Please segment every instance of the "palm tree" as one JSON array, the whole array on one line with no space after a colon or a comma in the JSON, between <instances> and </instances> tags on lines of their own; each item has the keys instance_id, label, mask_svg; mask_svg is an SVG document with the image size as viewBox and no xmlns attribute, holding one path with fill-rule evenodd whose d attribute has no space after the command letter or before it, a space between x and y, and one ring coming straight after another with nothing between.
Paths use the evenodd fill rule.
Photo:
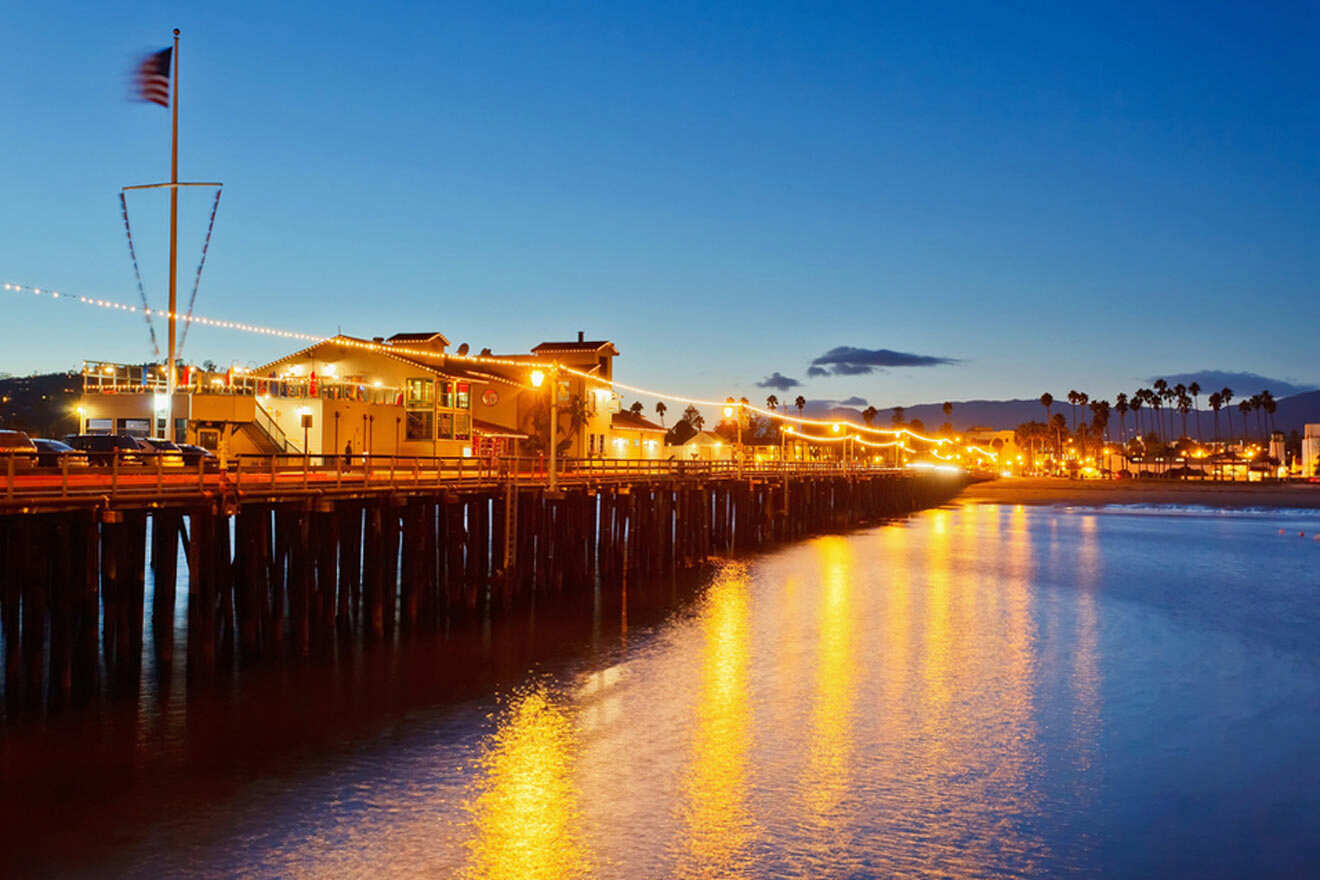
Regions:
<instances>
[{"instance_id":1,"label":"palm tree","mask_svg":"<svg viewBox=\"0 0 1320 880\"><path fill-rule=\"evenodd\" d=\"M946 421L950 421L954 407L951 402L945 401L942 406L942 411L945 417Z\"/></svg>"},{"instance_id":2,"label":"palm tree","mask_svg":"<svg viewBox=\"0 0 1320 880\"><path fill-rule=\"evenodd\" d=\"M1141 428L1140 411L1146 398L1140 389L1134 393L1130 401L1129 405L1134 415L1135 427L1134 425L1136 437L1142 436Z\"/></svg>"},{"instance_id":3,"label":"palm tree","mask_svg":"<svg viewBox=\"0 0 1320 880\"><path fill-rule=\"evenodd\" d=\"M1062 413L1058 413L1053 416L1050 421L1050 425L1054 428L1056 439L1056 458L1062 459L1062 442L1061 437L1062 431L1067 429L1067 423Z\"/></svg>"},{"instance_id":4,"label":"palm tree","mask_svg":"<svg viewBox=\"0 0 1320 880\"><path fill-rule=\"evenodd\" d=\"M1274 429L1274 423L1273 416L1277 409L1277 403L1268 389L1261 392L1262 406L1268 417L1268 427L1272 435Z\"/></svg>"},{"instance_id":5,"label":"palm tree","mask_svg":"<svg viewBox=\"0 0 1320 880\"><path fill-rule=\"evenodd\" d=\"M794 405L798 410L800 416L806 404L805 396L799 395L795 398Z\"/></svg>"},{"instance_id":6,"label":"palm tree","mask_svg":"<svg viewBox=\"0 0 1320 880\"><path fill-rule=\"evenodd\" d=\"M904 410L903 406L896 406L892 408L892 415L891 420L893 424L898 425L902 424L903 420Z\"/></svg>"},{"instance_id":7,"label":"palm tree","mask_svg":"<svg viewBox=\"0 0 1320 880\"><path fill-rule=\"evenodd\" d=\"M872 426L874 419L878 414L878 409L873 406L868 406L861 414L867 426Z\"/></svg>"},{"instance_id":8,"label":"palm tree","mask_svg":"<svg viewBox=\"0 0 1320 880\"><path fill-rule=\"evenodd\" d=\"M1187 418L1192 402L1192 398L1184 392L1177 397L1177 409L1182 417L1182 436L1187 437Z\"/></svg>"},{"instance_id":9,"label":"palm tree","mask_svg":"<svg viewBox=\"0 0 1320 880\"><path fill-rule=\"evenodd\" d=\"M1220 439L1218 420L1219 411L1222 405L1222 399L1219 392L1212 392L1208 398L1208 403L1214 414L1214 433L1216 442Z\"/></svg>"},{"instance_id":10,"label":"palm tree","mask_svg":"<svg viewBox=\"0 0 1320 880\"><path fill-rule=\"evenodd\" d=\"M766 405L769 410L773 411L777 408L779 401L776 395L770 394L766 399Z\"/></svg>"},{"instance_id":11,"label":"palm tree","mask_svg":"<svg viewBox=\"0 0 1320 880\"><path fill-rule=\"evenodd\" d=\"M1155 422L1156 428L1155 432L1158 437L1162 434L1163 426L1160 417L1161 402L1162 398L1159 394L1153 394L1148 401L1153 410L1153 417Z\"/></svg>"},{"instance_id":12,"label":"palm tree","mask_svg":"<svg viewBox=\"0 0 1320 880\"><path fill-rule=\"evenodd\" d=\"M1201 435L1199 421L1199 394L1202 389L1198 382L1194 381L1188 386L1188 390L1193 398L1193 408L1195 415L1197 435L1197 440L1200 441Z\"/></svg>"},{"instance_id":13,"label":"palm tree","mask_svg":"<svg viewBox=\"0 0 1320 880\"><path fill-rule=\"evenodd\" d=\"M1248 430L1247 419L1248 415L1252 410L1252 403L1248 400L1243 400L1239 402L1238 407L1242 417L1244 432L1244 443L1248 440L1247 434Z\"/></svg>"},{"instance_id":14,"label":"palm tree","mask_svg":"<svg viewBox=\"0 0 1320 880\"><path fill-rule=\"evenodd\" d=\"M639 401L635 401L628 409L635 415L640 417L644 409L644 405Z\"/></svg>"},{"instance_id":15,"label":"palm tree","mask_svg":"<svg viewBox=\"0 0 1320 880\"><path fill-rule=\"evenodd\" d=\"M667 406L661 401L656 401L655 410L660 421L662 428L664 425L664 420L667 410Z\"/></svg>"},{"instance_id":16,"label":"palm tree","mask_svg":"<svg viewBox=\"0 0 1320 880\"><path fill-rule=\"evenodd\" d=\"M1072 408L1072 416L1073 430L1076 430L1076 409L1080 396L1076 390L1070 390L1067 394L1067 398Z\"/></svg>"},{"instance_id":17,"label":"palm tree","mask_svg":"<svg viewBox=\"0 0 1320 880\"><path fill-rule=\"evenodd\" d=\"M1041 404L1045 409L1046 413L1046 422L1048 423L1050 419L1050 410L1055 398L1048 392L1042 394L1039 400Z\"/></svg>"},{"instance_id":18,"label":"palm tree","mask_svg":"<svg viewBox=\"0 0 1320 880\"><path fill-rule=\"evenodd\" d=\"M1116 397L1114 408L1118 413L1120 418L1120 441L1126 442L1125 416L1129 409L1127 395L1123 392L1119 392Z\"/></svg>"},{"instance_id":19,"label":"palm tree","mask_svg":"<svg viewBox=\"0 0 1320 880\"><path fill-rule=\"evenodd\" d=\"M1234 394L1230 388L1224 387L1220 392L1221 403L1225 408L1228 421L1228 436L1231 442L1233 435L1233 431L1231 421L1231 414L1232 410L1230 404Z\"/></svg>"}]
</instances>

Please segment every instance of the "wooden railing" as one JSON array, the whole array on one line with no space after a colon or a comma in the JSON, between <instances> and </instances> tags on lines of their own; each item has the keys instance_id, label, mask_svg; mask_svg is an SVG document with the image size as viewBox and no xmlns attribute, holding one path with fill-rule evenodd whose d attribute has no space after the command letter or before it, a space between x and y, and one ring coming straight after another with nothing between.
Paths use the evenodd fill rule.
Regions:
<instances>
[{"instance_id":1,"label":"wooden railing","mask_svg":"<svg viewBox=\"0 0 1320 880\"><path fill-rule=\"evenodd\" d=\"M63 456L57 466L37 467L12 455L0 455L0 501L10 506L50 499L102 498L117 501L149 501L221 493L243 496L293 495L311 491L360 490L430 487L469 487L515 481L518 485L543 486L549 481L544 459L523 457L491 458L370 455L243 454L232 457L223 469L214 457L182 462L177 452L159 454L138 451L86 452ZM648 479L756 478L891 473L895 470L840 462L773 462L695 461L591 458L560 461L558 483L564 486Z\"/></svg>"}]
</instances>

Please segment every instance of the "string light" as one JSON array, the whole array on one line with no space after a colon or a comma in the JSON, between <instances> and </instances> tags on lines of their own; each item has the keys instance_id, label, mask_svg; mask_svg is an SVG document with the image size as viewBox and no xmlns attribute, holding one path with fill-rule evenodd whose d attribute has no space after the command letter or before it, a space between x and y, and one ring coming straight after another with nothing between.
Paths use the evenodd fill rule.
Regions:
<instances>
[{"instance_id":1,"label":"string light","mask_svg":"<svg viewBox=\"0 0 1320 880\"><path fill-rule=\"evenodd\" d=\"M307 341L315 345L327 342L353 349L429 359L457 360L469 363L505 366L520 369L553 369L611 389L621 389L636 394L698 406L725 407L730 401L689 397L603 378L592 373L564 365L527 358L503 358L486 355L453 354L366 341L340 335L325 336L203 316L182 314L164 309L142 308L109 300L84 296L62 295L55 291L10 282L2 284L4 291L25 292L102 308L174 319L219 329L227 329L279 338ZM774 421L839 430L837 419L816 419L763 408L749 402L739 401L735 405ZM898 439L907 436L921 442L940 446L954 442L948 439L924 436L905 427L887 428L850 424L851 429L874 435L890 436ZM285 361L304 352L280 358Z\"/></svg>"}]
</instances>

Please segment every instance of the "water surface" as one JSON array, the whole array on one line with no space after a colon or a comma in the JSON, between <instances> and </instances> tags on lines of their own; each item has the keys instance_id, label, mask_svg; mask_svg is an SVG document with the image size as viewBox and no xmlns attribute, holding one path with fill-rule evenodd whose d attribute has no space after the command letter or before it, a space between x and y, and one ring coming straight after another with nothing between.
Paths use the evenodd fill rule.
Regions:
<instances>
[{"instance_id":1,"label":"water surface","mask_svg":"<svg viewBox=\"0 0 1320 880\"><path fill-rule=\"evenodd\" d=\"M250 677L194 699L147 692L135 705L98 709L95 760L73 761L66 795L50 798L78 845L61 854L41 845L65 837L29 829L31 845L52 872L156 876L787 877L990 876L1314 876L1320 868L1320 544L1315 513L1033 508L971 504L930 511L868 531L816 539L721 565L693 592L680 585L605 587L564 606L415 645ZM42 728L44 741L65 748L89 738L85 716L77 729ZM24 755L50 756L12 731L5 745L7 774Z\"/></svg>"}]
</instances>

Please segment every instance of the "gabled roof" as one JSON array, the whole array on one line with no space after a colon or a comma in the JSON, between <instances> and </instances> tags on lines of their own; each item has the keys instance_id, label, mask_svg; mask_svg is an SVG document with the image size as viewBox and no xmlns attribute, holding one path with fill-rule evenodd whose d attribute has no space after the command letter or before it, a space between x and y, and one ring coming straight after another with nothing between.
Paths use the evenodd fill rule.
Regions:
<instances>
[{"instance_id":1,"label":"gabled roof","mask_svg":"<svg viewBox=\"0 0 1320 880\"><path fill-rule=\"evenodd\" d=\"M388 345L429 343L437 341L443 346L447 346L451 343L444 335L437 331L425 331L423 332L413 332L397 333L391 336L384 343Z\"/></svg>"},{"instance_id":2,"label":"gabled roof","mask_svg":"<svg viewBox=\"0 0 1320 880\"><path fill-rule=\"evenodd\" d=\"M717 435L710 431L702 430L693 434L677 446L690 445L707 445L722 444L724 441Z\"/></svg>"},{"instance_id":3,"label":"gabled roof","mask_svg":"<svg viewBox=\"0 0 1320 880\"><path fill-rule=\"evenodd\" d=\"M667 433L666 429L643 417L634 414L629 410L612 414L611 425L613 429L646 431L663 433Z\"/></svg>"},{"instance_id":4,"label":"gabled roof","mask_svg":"<svg viewBox=\"0 0 1320 880\"><path fill-rule=\"evenodd\" d=\"M618 356L618 352L613 343L607 340L589 340L585 341L549 341L540 343L531 349L531 353L538 354L554 352L593 353L600 352L613 356Z\"/></svg>"}]
</instances>

